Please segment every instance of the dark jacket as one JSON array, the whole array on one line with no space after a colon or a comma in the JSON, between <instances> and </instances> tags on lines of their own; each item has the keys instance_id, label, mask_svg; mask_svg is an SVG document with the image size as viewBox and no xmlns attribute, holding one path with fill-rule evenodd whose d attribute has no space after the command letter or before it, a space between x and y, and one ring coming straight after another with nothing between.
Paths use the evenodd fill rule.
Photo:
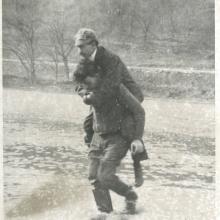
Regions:
<instances>
[{"instance_id":1,"label":"dark jacket","mask_svg":"<svg viewBox=\"0 0 220 220\"><path fill-rule=\"evenodd\" d=\"M141 102L143 101L144 97L142 92L140 88L135 81L134 81L125 65L118 56L109 51L103 47L102 46L98 46L95 58L95 63L99 66L101 67L103 75L102 80L102 84L100 88L99 97L100 102L102 102L109 99L109 97L115 97L118 93L120 83L123 83L134 96Z\"/></svg>"},{"instance_id":2,"label":"dark jacket","mask_svg":"<svg viewBox=\"0 0 220 220\"><path fill-rule=\"evenodd\" d=\"M121 128L121 123L123 116L123 112L124 114L123 108L121 104L119 104L118 97L110 97L104 102L100 102L99 90L92 91L93 92L93 94L92 98L88 98L86 99L84 98L87 93L92 92L90 91L89 91L85 88L83 88L83 85L77 85L76 87L76 91L84 100L85 104L91 105L92 107L90 111L90 113L86 118L84 122L84 129L87 134L87 135L92 136L91 135L93 131L99 134L106 134L120 132Z\"/></svg>"},{"instance_id":3,"label":"dark jacket","mask_svg":"<svg viewBox=\"0 0 220 220\"><path fill-rule=\"evenodd\" d=\"M121 134L129 140L131 141L137 139L141 140L143 136L145 123L145 113L144 109L136 98L124 85L125 84L120 84L119 101L119 103L123 106L123 110L124 110L122 119L121 128Z\"/></svg>"},{"instance_id":4,"label":"dark jacket","mask_svg":"<svg viewBox=\"0 0 220 220\"><path fill-rule=\"evenodd\" d=\"M130 74L128 70L124 64L119 57L101 46L99 46L96 53L95 60L96 64L101 67L103 76L102 77L102 83L99 89L98 93L96 93L96 100L93 106L96 106L96 109L100 109L101 106L107 106L107 117L113 118L110 114L114 114L114 107L114 105L112 109L112 100L116 100L117 96L118 96L121 82L129 90L131 94L135 96L141 103L143 100L143 96L142 92L139 87L133 79ZM143 117L142 123L140 127L135 125L134 117L133 116L133 112L128 109L130 108L123 108L123 113L121 117L120 121L123 121L122 126L120 127L122 135L131 140L134 139L138 139L142 137L143 133L143 127L144 121ZM92 134L91 127L92 119L92 115L89 115L86 119L84 123L84 130L88 133ZM84 91L79 86L76 90L80 96ZM117 116L113 115L115 121L116 117ZM112 130L112 125L109 130ZM141 118L139 116L139 122ZM98 128L96 125L96 130Z\"/></svg>"},{"instance_id":5,"label":"dark jacket","mask_svg":"<svg viewBox=\"0 0 220 220\"><path fill-rule=\"evenodd\" d=\"M91 123L91 116L87 117L84 123L86 133L90 136L91 128L91 124L93 124L93 130L96 132L101 134L112 133L119 131L127 140L142 139L143 134L145 122L145 112L143 108L140 103L123 84L120 84L119 89L119 93L116 98L112 97L104 104L100 106L96 104L99 100L97 94L99 93L99 89L94 91L92 96L85 98L84 94L86 94L89 92L82 88L78 90L79 95L83 97L84 95L84 102L93 106L93 123ZM127 121L128 116L133 120Z\"/></svg>"}]
</instances>

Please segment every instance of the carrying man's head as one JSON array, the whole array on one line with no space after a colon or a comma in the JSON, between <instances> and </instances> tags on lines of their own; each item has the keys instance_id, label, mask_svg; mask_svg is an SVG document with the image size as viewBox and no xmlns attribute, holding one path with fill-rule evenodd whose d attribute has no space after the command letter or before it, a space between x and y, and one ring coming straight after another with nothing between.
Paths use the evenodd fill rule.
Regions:
<instances>
[{"instance_id":1,"label":"carrying man's head","mask_svg":"<svg viewBox=\"0 0 220 220\"><path fill-rule=\"evenodd\" d=\"M75 45L78 49L78 54L85 58L89 58L97 47L98 45L98 40L97 40L95 32L91 29L83 28L79 30L75 36Z\"/></svg>"},{"instance_id":2,"label":"carrying man's head","mask_svg":"<svg viewBox=\"0 0 220 220\"><path fill-rule=\"evenodd\" d=\"M77 83L81 84L85 87L90 90L92 90L98 87L101 80L101 70L94 62L84 59L82 60L81 60L77 66L75 71L74 74L74 81Z\"/></svg>"}]
</instances>

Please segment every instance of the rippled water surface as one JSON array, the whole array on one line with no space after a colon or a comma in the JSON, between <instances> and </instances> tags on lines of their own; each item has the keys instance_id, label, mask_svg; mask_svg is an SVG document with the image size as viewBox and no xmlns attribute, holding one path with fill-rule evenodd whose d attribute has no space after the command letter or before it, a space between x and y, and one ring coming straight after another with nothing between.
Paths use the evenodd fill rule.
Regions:
<instances>
[{"instance_id":1,"label":"rippled water surface","mask_svg":"<svg viewBox=\"0 0 220 220\"><path fill-rule=\"evenodd\" d=\"M87 180L87 149L82 140L83 135L81 124L88 110L76 95L56 94L49 94L37 92L28 92L16 90L4 90L4 97L4 188L4 196L7 218L27 216L44 211L43 210L61 206L71 199L77 201L76 189L78 189L80 197L90 188ZM143 103L146 110L146 129L144 138L151 160L143 162L145 183L140 190L146 193L149 188L152 192L164 189L170 189L175 191L182 190L192 190L192 194L204 192L210 200L214 199L214 158L215 154L214 137L214 108L212 104L204 103L186 103L157 100L147 100ZM132 164L129 153L120 166L119 175L126 181L130 183L134 181ZM206 207L210 214L214 209L214 204L209 202L210 207Z\"/></svg>"}]
</instances>

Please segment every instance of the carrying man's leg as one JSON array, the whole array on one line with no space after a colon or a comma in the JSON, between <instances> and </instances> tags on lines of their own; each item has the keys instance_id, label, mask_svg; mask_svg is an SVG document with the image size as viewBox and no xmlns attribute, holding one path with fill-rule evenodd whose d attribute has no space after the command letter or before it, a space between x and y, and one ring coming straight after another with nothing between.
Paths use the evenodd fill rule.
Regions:
<instances>
[{"instance_id":1,"label":"carrying man's leg","mask_svg":"<svg viewBox=\"0 0 220 220\"><path fill-rule=\"evenodd\" d=\"M131 214L135 214L136 202L138 197L134 190L133 190L131 186L129 186L120 180L116 174L116 169L120 164L121 161L125 156L128 150L128 145L127 143L121 136L117 135L112 135L112 136L105 139L104 144L105 142L104 151L104 156L100 161L100 163L98 171L98 179L103 187L107 188L124 197L125 197L127 211Z\"/></svg>"},{"instance_id":2,"label":"carrying man's leg","mask_svg":"<svg viewBox=\"0 0 220 220\"><path fill-rule=\"evenodd\" d=\"M100 162L99 153L100 155L99 151L95 152L90 152L89 157L89 180L94 189L92 190L97 207L99 211L109 213L112 211L113 211L112 203L109 191L108 189L102 187L100 183L97 178L97 172Z\"/></svg>"}]
</instances>

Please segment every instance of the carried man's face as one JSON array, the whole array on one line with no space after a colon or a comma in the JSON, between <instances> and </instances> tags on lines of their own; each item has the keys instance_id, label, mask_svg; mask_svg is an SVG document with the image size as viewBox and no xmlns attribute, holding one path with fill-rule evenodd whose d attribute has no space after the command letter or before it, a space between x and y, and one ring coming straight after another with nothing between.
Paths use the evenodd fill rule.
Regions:
<instances>
[{"instance_id":1,"label":"carried man's face","mask_svg":"<svg viewBox=\"0 0 220 220\"><path fill-rule=\"evenodd\" d=\"M79 55L83 57L84 58L89 58L92 54L94 51L96 47L93 43L88 43L90 44L83 44L77 45L75 46L79 49L78 50Z\"/></svg>"}]
</instances>

